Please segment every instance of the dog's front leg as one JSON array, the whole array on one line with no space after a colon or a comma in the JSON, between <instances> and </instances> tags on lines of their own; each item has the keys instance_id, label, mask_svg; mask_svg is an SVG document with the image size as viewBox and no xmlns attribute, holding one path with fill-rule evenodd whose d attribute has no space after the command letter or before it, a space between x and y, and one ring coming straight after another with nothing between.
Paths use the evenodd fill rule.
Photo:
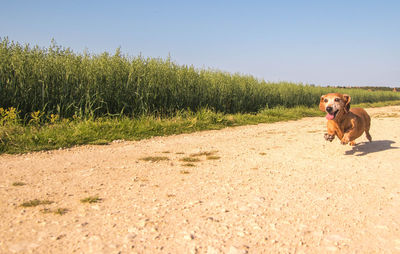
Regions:
<instances>
[{"instance_id":1,"label":"dog's front leg","mask_svg":"<svg viewBox=\"0 0 400 254\"><path fill-rule=\"evenodd\" d=\"M351 121L351 128L345 131L342 138L339 140L341 140L341 144L345 145L349 143L350 143L351 146L353 146L355 145L355 141L354 140L360 135L357 135L356 122L355 118L354 120L353 118Z\"/></svg>"},{"instance_id":2,"label":"dog's front leg","mask_svg":"<svg viewBox=\"0 0 400 254\"><path fill-rule=\"evenodd\" d=\"M350 142L349 133L345 133L345 134L341 140L341 144L345 145L349 143Z\"/></svg>"},{"instance_id":3,"label":"dog's front leg","mask_svg":"<svg viewBox=\"0 0 400 254\"><path fill-rule=\"evenodd\" d=\"M328 121L327 126L327 133L324 134L325 141L326 140L332 142L334 140L335 136L338 136L339 139L342 139L343 135L342 132L338 127L336 123L332 121Z\"/></svg>"},{"instance_id":4,"label":"dog's front leg","mask_svg":"<svg viewBox=\"0 0 400 254\"><path fill-rule=\"evenodd\" d=\"M355 141L354 141L357 136L354 135L354 131L353 133L350 129L350 131L346 132L341 140L341 144L345 145L349 143L351 146L355 146Z\"/></svg>"}]
</instances>

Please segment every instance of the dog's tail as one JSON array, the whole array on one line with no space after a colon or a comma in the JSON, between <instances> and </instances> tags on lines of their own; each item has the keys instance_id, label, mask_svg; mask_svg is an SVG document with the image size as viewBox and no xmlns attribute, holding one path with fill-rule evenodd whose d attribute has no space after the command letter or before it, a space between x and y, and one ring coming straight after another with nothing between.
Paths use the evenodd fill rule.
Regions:
<instances>
[{"instance_id":1,"label":"dog's tail","mask_svg":"<svg viewBox=\"0 0 400 254\"><path fill-rule=\"evenodd\" d=\"M370 128L371 120L370 116L367 113L366 116L367 118L365 130L366 136L370 143L371 141L372 143L372 138L369 132Z\"/></svg>"}]
</instances>

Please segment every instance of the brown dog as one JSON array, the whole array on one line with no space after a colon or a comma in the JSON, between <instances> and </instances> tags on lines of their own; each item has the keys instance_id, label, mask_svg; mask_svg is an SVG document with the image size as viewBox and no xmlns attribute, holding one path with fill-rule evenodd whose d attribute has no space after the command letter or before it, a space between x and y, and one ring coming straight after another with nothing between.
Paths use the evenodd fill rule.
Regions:
<instances>
[{"instance_id":1,"label":"brown dog","mask_svg":"<svg viewBox=\"0 0 400 254\"><path fill-rule=\"evenodd\" d=\"M355 139L361 136L365 130L367 139L371 142L372 139L369 133L371 118L363 108L354 108L350 109L350 104L351 98L348 94L331 93L321 96L320 105L319 103L320 110L327 112L326 118L328 119L327 126L327 132L324 136L325 140L331 141L335 138L335 134L339 138L344 145L348 143L353 146L355 145Z\"/></svg>"}]
</instances>

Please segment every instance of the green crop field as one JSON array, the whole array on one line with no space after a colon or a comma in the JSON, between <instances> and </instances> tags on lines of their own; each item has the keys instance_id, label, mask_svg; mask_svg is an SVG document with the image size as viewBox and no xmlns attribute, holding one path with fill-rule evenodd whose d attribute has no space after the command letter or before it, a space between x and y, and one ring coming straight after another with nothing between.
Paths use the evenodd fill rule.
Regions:
<instances>
[{"instance_id":1,"label":"green crop field","mask_svg":"<svg viewBox=\"0 0 400 254\"><path fill-rule=\"evenodd\" d=\"M41 111L48 115L56 115L61 118L82 117L97 117L117 114L130 116L147 115L168 116L182 110L196 111L205 108L224 113L254 113L266 108L303 106L312 107L318 104L320 95L334 91L351 94L354 103L400 100L400 94L388 91L369 91L361 89L328 88L282 82L278 83L269 83L247 75L233 74L221 71L197 69L191 66L178 65L169 59L145 58L141 56L133 57L124 55L118 50L112 55L107 53L99 54L78 54L69 49L53 44L47 48L41 48L37 46L21 45L4 38L0 40L0 108L16 108L21 116L26 118L33 112Z\"/></svg>"},{"instance_id":2,"label":"green crop field","mask_svg":"<svg viewBox=\"0 0 400 254\"><path fill-rule=\"evenodd\" d=\"M0 153L15 153L62 148L85 144L107 144L114 140L136 140L155 136L175 134L249 124L266 123L287 120L294 120L307 116L323 116L317 107L321 95L330 92L346 93L352 95L352 103L362 103L366 106L400 105L400 93L389 91L371 91L366 89L321 87L283 82L277 83L269 83L247 75L233 74L216 70L197 69L191 66L178 65L169 59L134 57L124 55L118 50L113 54L78 54L69 49L57 46L54 42L48 49L11 42L6 38L0 39Z\"/></svg>"}]
</instances>

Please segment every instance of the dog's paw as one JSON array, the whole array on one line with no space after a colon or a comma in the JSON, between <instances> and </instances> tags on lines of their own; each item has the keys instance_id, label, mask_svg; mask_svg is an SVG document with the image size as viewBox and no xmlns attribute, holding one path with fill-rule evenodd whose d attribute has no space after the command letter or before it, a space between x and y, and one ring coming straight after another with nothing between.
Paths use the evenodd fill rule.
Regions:
<instances>
[{"instance_id":1,"label":"dog's paw","mask_svg":"<svg viewBox=\"0 0 400 254\"><path fill-rule=\"evenodd\" d=\"M325 140L332 142L335 137L335 135L330 135L332 134L325 133L324 136Z\"/></svg>"},{"instance_id":2,"label":"dog's paw","mask_svg":"<svg viewBox=\"0 0 400 254\"><path fill-rule=\"evenodd\" d=\"M342 138L341 143L343 145L345 145L349 143L350 141L348 137L346 136Z\"/></svg>"}]
</instances>

